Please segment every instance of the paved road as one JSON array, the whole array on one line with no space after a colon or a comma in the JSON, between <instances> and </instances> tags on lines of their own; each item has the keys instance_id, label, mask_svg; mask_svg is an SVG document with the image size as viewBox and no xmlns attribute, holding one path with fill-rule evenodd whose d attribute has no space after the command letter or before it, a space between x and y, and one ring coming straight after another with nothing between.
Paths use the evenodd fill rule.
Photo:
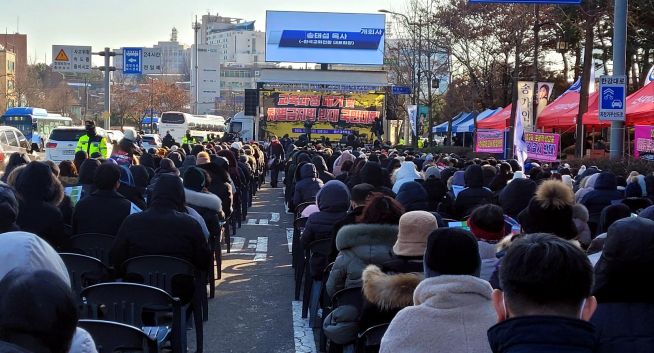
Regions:
<instances>
[{"instance_id":1,"label":"paved road","mask_svg":"<svg viewBox=\"0 0 654 353\"><path fill-rule=\"evenodd\" d=\"M205 338L204 351L209 353L220 352L285 352L312 352L315 347L302 347L300 340L296 343L293 337L305 335L301 329L302 320L295 320L294 331L293 308L297 303L293 304L293 272L290 264L291 258L288 245L287 228L292 227L292 215L285 214L283 192L281 188L273 189L266 186L257 194L246 221L233 239L232 251L227 255L223 250L223 279L217 283L216 298L209 300L209 321L204 325ZM195 347L194 333L189 331L189 348ZM311 346L313 339L308 333L304 340Z\"/></svg>"}]
</instances>

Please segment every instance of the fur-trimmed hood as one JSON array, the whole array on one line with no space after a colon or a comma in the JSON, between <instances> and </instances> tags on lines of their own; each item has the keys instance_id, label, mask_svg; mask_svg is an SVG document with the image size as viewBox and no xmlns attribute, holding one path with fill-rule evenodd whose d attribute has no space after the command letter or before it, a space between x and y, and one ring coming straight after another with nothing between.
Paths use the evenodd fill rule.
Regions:
<instances>
[{"instance_id":1,"label":"fur-trimmed hood","mask_svg":"<svg viewBox=\"0 0 654 353\"><path fill-rule=\"evenodd\" d=\"M186 188L184 189L185 195L186 203L193 206L209 209L213 211L219 212L222 210L222 206L221 199L217 196L211 193L207 193L197 192Z\"/></svg>"},{"instance_id":2,"label":"fur-trimmed hood","mask_svg":"<svg viewBox=\"0 0 654 353\"><path fill-rule=\"evenodd\" d=\"M392 247L397 239L398 227L394 225L374 224L356 224L354 225L348 225L342 228L339 231L336 237L336 246L339 251L359 246L380 245L388 245Z\"/></svg>"},{"instance_id":3,"label":"fur-trimmed hood","mask_svg":"<svg viewBox=\"0 0 654 353\"><path fill-rule=\"evenodd\" d=\"M380 268L374 265L369 265L364 271L362 275L363 285L363 294L368 301L378 306L383 310L389 310L407 307L413 304L413 292L423 278L422 273L404 273L391 275L383 273Z\"/></svg>"}]
</instances>

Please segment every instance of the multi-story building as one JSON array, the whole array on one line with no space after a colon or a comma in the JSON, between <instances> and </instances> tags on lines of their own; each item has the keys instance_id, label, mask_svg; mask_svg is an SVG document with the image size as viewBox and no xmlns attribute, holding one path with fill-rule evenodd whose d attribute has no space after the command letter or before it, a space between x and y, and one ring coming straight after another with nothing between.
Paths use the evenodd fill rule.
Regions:
<instances>
[{"instance_id":1,"label":"multi-story building","mask_svg":"<svg viewBox=\"0 0 654 353\"><path fill-rule=\"evenodd\" d=\"M195 51L195 46L192 46L191 51L193 65L197 62L197 82L194 72L191 76L190 94L192 111L197 114L215 114L215 108L216 100L220 95L220 74L219 51L218 47L210 45L204 45L200 44ZM195 56L197 51L197 60Z\"/></svg>"},{"instance_id":2,"label":"multi-story building","mask_svg":"<svg viewBox=\"0 0 654 353\"><path fill-rule=\"evenodd\" d=\"M221 61L224 63L232 62L242 64L252 64L265 61L265 33L260 31L248 30L228 30L226 31L219 31L209 34L207 44L214 45L220 47Z\"/></svg>"},{"instance_id":3,"label":"multi-story building","mask_svg":"<svg viewBox=\"0 0 654 353\"><path fill-rule=\"evenodd\" d=\"M244 21L243 19L219 16L219 14L214 15L206 14L201 17L200 29L198 43L203 44L209 44L209 38L212 34L220 32L236 30L249 31L254 31L254 21Z\"/></svg>"},{"instance_id":4,"label":"multi-story building","mask_svg":"<svg viewBox=\"0 0 654 353\"><path fill-rule=\"evenodd\" d=\"M15 34L0 34L0 45L14 53L16 57L16 78L19 82L27 78L27 35L25 34L13 33Z\"/></svg>"},{"instance_id":5,"label":"multi-story building","mask_svg":"<svg viewBox=\"0 0 654 353\"><path fill-rule=\"evenodd\" d=\"M179 43L177 39L177 29L173 27L172 31L170 41L160 41L152 47L157 48L161 48L162 54L162 73L170 75L173 74L186 76L190 74L190 51L188 46Z\"/></svg>"},{"instance_id":6,"label":"multi-story building","mask_svg":"<svg viewBox=\"0 0 654 353\"><path fill-rule=\"evenodd\" d=\"M18 105L15 88L16 72L16 57L15 53L0 45L0 111L4 112L7 109Z\"/></svg>"}]
</instances>

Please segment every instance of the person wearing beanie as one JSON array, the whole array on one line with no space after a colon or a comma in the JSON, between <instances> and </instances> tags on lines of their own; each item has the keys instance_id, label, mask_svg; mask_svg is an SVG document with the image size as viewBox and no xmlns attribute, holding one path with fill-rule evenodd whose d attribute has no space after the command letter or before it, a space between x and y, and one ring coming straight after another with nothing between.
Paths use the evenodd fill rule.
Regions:
<instances>
[{"instance_id":1,"label":"person wearing beanie","mask_svg":"<svg viewBox=\"0 0 654 353\"><path fill-rule=\"evenodd\" d=\"M201 165L205 164L210 163L210 157L208 153L206 152L199 152L196 158L196 165Z\"/></svg>"},{"instance_id":2,"label":"person wearing beanie","mask_svg":"<svg viewBox=\"0 0 654 353\"><path fill-rule=\"evenodd\" d=\"M501 207L491 204L479 206L473 212L466 222L471 232L478 240L479 253L481 260L481 272L480 277L489 282L499 260L497 256L497 243L505 237L508 233L504 213Z\"/></svg>"},{"instance_id":3,"label":"person wearing beanie","mask_svg":"<svg viewBox=\"0 0 654 353\"><path fill-rule=\"evenodd\" d=\"M114 164L105 163L99 166L95 174L94 182L97 189L89 195L80 200L76 205L73 213L72 222L72 234L95 233L105 234L112 236L116 235L120 226L126 217L130 215L132 205L130 201L117 191L119 187L120 183L121 172L120 167Z\"/></svg>"},{"instance_id":4,"label":"person wearing beanie","mask_svg":"<svg viewBox=\"0 0 654 353\"><path fill-rule=\"evenodd\" d=\"M617 190L616 176L610 172L600 172L593 186L593 190L585 194L578 203L585 205L589 212L589 219L588 223L593 235L596 235L597 228L601 212L605 207L611 205L613 201L622 200L624 197L623 193Z\"/></svg>"},{"instance_id":5,"label":"person wearing beanie","mask_svg":"<svg viewBox=\"0 0 654 353\"><path fill-rule=\"evenodd\" d=\"M192 208L201 216L205 223L210 236L214 239L220 239L221 233L221 228L220 221L224 219L224 215L221 200L218 196L211 193L206 189L208 176L206 171L197 167L191 167L185 171L183 178L183 182L186 206ZM216 244L221 242L215 241L210 244Z\"/></svg>"},{"instance_id":6,"label":"person wearing beanie","mask_svg":"<svg viewBox=\"0 0 654 353\"><path fill-rule=\"evenodd\" d=\"M597 301L591 294L593 279L593 269L585 253L570 242L550 234L529 234L511 244L503 258L499 276L502 290L495 290L491 296L498 323L488 330L487 337L493 353L558 353L562 352L575 353L588 353L597 352L596 347L598 337L592 324L588 323L597 307ZM638 350L609 350L599 352L633 352ZM610 315L610 320L622 326L623 321L614 321L614 317ZM622 328L633 327L624 324Z\"/></svg>"},{"instance_id":7,"label":"person wearing beanie","mask_svg":"<svg viewBox=\"0 0 654 353\"><path fill-rule=\"evenodd\" d=\"M400 311L391 322L381 342L380 353L406 352L411 353L444 352L481 353L491 350L485 333L497 320L491 304L492 288L488 282L479 278L481 261L479 255L477 241L471 233L461 228L444 228L435 230L429 235L424 257L424 271L425 279L418 285L413 294L413 306L409 306Z\"/></svg>"},{"instance_id":8,"label":"person wearing beanie","mask_svg":"<svg viewBox=\"0 0 654 353\"><path fill-rule=\"evenodd\" d=\"M578 234L577 228L573 220L573 215L574 195L570 189L560 181L552 180L545 181L537 188L535 196L530 201L528 206L518 216L518 221L522 227L523 232L527 234L532 233L551 233L567 240L571 240L577 238Z\"/></svg>"},{"instance_id":9,"label":"person wearing beanie","mask_svg":"<svg viewBox=\"0 0 654 353\"><path fill-rule=\"evenodd\" d=\"M430 166L425 172L425 179L422 185L427 192L428 198L428 206L427 210L435 212L437 211L438 205L443 199L447 192L447 186L441 177L441 170L435 166Z\"/></svg>"}]
</instances>

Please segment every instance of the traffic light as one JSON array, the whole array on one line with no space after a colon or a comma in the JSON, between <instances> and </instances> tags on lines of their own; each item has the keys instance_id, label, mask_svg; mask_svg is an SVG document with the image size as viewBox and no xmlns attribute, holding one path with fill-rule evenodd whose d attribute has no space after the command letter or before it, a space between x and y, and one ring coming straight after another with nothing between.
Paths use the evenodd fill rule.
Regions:
<instances>
[{"instance_id":1,"label":"traffic light","mask_svg":"<svg viewBox=\"0 0 654 353\"><path fill-rule=\"evenodd\" d=\"M244 114L247 116L257 116L257 109L259 102L259 94L257 89L245 89L244 106Z\"/></svg>"}]
</instances>

